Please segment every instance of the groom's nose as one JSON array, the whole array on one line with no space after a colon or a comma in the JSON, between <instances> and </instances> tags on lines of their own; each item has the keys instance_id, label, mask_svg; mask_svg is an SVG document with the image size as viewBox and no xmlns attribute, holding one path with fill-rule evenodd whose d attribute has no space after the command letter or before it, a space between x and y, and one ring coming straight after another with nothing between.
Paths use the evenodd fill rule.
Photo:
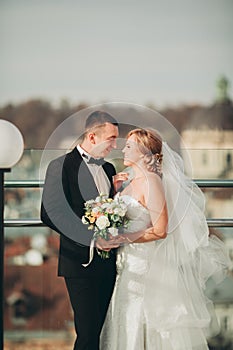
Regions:
<instances>
[{"instance_id":1,"label":"groom's nose","mask_svg":"<svg viewBox=\"0 0 233 350\"><path fill-rule=\"evenodd\" d=\"M117 140L115 139L113 140L111 146L112 144L112 148L117 148Z\"/></svg>"}]
</instances>

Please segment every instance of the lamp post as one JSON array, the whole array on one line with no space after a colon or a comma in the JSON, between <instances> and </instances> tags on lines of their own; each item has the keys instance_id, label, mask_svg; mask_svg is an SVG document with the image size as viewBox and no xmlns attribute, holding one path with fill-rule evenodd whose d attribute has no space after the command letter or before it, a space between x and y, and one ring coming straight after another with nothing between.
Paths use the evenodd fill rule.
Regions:
<instances>
[{"instance_id":1,"label":"lamp post","mask_svg":"<svg viewBox=\"0 0 233 350\"><path fill-rule=\"evenodd\" d=\"M20 132L15 125L5 120L0 119L0 285L0 349L3 349L4 329L4 173L9 172L12 167L18 162L21 157L23 152L24 146L23 138Z\"/></svg>"}]
</instances>

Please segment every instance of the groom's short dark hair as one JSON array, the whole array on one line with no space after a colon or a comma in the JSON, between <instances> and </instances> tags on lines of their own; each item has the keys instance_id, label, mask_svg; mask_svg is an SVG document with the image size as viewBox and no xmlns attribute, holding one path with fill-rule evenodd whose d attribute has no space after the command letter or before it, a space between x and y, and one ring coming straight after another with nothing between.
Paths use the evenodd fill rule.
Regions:
<instances>
[{"instance_id":1,"label":"groom's short dark hair","mask_svg":"<svg viewBox=\"0 0 233 350\"><path fill-rule=\"evenodd\" d=\"M118 126L118 123L115 118L108 113L106 112L97 110L93 112L87 117L85 125L85 130L86 132L91 129L96 127L104 125L107 123L114 124L112 125Z\"/></svg>"}]
</instances>

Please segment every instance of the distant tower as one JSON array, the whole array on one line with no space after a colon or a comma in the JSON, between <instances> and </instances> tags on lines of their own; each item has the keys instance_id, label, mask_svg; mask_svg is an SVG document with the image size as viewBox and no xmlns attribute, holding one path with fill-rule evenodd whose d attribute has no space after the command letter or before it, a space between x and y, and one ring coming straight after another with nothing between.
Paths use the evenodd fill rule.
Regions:
<instances>
[{"instance_id":1,"label":"distant tower","mask_svg":"<svg viewBox=\"0 0 233 350\"><path fill-rule=\"evenodd\" d=\"M222 103L229 101L230 99L229 100L228 90L230 86L230 82L228 80L225 76L221 76L217 81L217 102Z\"/></svg>"}]
</instances>

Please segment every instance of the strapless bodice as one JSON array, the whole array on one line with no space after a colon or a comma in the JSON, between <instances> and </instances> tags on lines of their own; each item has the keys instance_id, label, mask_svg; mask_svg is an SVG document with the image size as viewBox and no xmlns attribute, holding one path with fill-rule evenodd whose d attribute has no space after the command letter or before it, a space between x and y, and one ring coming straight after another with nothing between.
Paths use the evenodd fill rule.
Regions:
<instances>
[{"instance_id":1,"label":"strapless bodice","mask_svg":"<svg viewBox=\"0 0 233 350\"><path fill-rule=\"evenodd\" d=\"M128 195L122 195L121 197L126 205L127 205L127 217L129 218L129 222L128 227L123 231L128 232L136 232L145 229L150 226L151 223L150 214L147 208L146 208L139 202L134 198Z\"/></svg>"},{"instance_id":2,"label":"strapless bodice","mask_svg":"<svg viewBox=\"0 0 233 350\"><path fill-rule=\"evenodd\" d=\"M117 253L117 268L118 274L122 272L123 269L128 269L129 265L130 265L131 272L134 272L135 276L137 275L139 279L147 270L149 261L148 256L152 254L155 248L155 241L145 243L135 243L127 244L123 246L118 248ZM123 231L127 233L142 231L146 229L151 226L151 220L149 211L139 202L134 198L128 195L122 195L121 197L127 206L127 215L129 219L129 223L127 228Z\"/></svg>"}]
</instances>

